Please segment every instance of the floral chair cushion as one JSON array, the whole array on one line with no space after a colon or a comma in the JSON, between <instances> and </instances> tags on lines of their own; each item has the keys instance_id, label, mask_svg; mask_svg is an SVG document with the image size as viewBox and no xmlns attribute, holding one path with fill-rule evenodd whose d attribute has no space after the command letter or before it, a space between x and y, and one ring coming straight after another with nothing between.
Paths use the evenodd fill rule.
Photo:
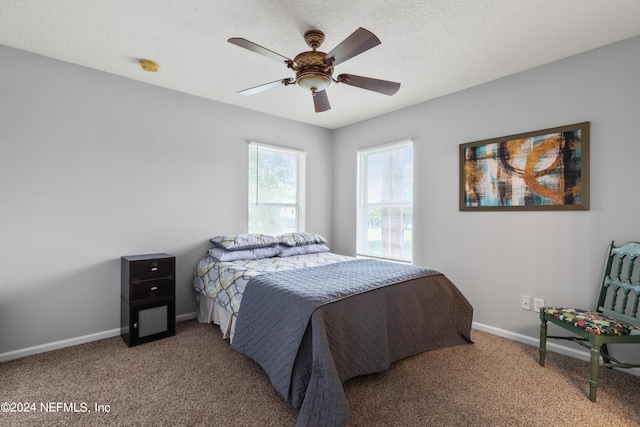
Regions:
<instances>
[{"instance_id":1,"label":"floral chair cushion","mask_svg":"<svg viewBox=\"0 0 640 427\"><path fill-rule=\"evenodd\" d=\"M596 335L615 335L619 336L634 335L640 334L640 329L630 324L595 311L589 311L580 309L568 308L544 307L544 312L574 326L585 330Z\"/></svg>"}]
</instances>

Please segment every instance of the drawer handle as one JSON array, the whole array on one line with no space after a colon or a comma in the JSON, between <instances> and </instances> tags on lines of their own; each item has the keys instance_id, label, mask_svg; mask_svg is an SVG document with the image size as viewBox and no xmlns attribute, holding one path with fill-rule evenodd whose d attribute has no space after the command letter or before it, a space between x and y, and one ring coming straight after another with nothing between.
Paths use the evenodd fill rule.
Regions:
<instances>
[{"instance_id":1,"label":"drawer handle","mask_svg":"<svg viewBox=\"0 0 640 427\"><path fill-rule=\"evenodd\" d=\"M152 267L151 270L153 272L157 271L159 269L156 267Z\"/></svg>"},{"instance_id":2,"label":"drawer handle","mask_svg":"<svg viewBox=\"0 0 640 427\"><path fill-rule=\"evenodd\" d=\"M137 329L138 327L138 323L134 323L133 327L135 328L133 329Z\"/></svg>"},{"instance_id":3,"label":"drawer handle","mask_svg":"<svg viewBox=\"0 0 640 427\"><path fill-rule=\"evenodd\" d=\"M154 286L149 289L152 291L153 291L157 290L157 286Z\"/></svg>"}]
</instances>

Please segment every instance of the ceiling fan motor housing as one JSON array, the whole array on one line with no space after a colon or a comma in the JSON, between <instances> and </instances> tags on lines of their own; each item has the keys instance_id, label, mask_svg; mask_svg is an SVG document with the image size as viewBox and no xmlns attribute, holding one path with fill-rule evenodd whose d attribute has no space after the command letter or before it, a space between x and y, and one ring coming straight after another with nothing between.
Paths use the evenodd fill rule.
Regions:
<instances>
[{"instance_id":1,"label":"ceiling fan motor housing","mask_svg":"<svg viewBox=\"0 0 640 427\"><path fill-rule=\"evenodd\" d=\"M293 58L296 65L293 69L296 71L296 78L297 84L301 87L311 91L312 93L319 92L325 89L329 86L332 80L333 67L324 62L325 53L314 50L302 53Z\"/></svg>"},{"instance_id":2,"label":"ceiling fan motor housing","mask_svg":"<svg viewBox=\"0 0 640 427\"><path fill-rule=\"evenodd\" d=\"M324 59L327 54L316 50L324 43L325 36L323 32L318 30L309 30L304 35L305 42L313 50L301 53L294 58L294 63L296 64L293 68L296 73L296 81L299 86L310 91L314 94L323 90L330 85L332 79L333 67L329 64L325 64Z\"/></svg>"}]
</instances>

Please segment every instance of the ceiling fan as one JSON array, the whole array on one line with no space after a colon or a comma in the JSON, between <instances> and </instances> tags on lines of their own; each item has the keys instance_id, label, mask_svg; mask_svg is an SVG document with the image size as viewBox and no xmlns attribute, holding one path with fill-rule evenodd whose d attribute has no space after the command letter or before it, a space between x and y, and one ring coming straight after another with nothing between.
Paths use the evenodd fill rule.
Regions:
<instances>
[{"instance_id":1,"label":"ceiling fan","mask_svg":"<svg viewBox=\"0 0 640 427\"><path fill-rule=\"evenodd\" d=\"M342 83L388 95L393 95L399 90L400 83L349 74L341 74L334 78L333 74L335 66L382 43L374 34L363 28L359 28L328 53L317 51L325 39L324 33L318 30L307 31L304 35L304 40L312 50L300 53L292 60L243 38L229 38L228 42L273 59L284 63L297 74L294 78L286 78L237 92L242 95L251 95L280 86L286 86L296 84L312 93L316 113L326 111L331 108L326 91L331 82Z\"/></svg>"}]
</instances>

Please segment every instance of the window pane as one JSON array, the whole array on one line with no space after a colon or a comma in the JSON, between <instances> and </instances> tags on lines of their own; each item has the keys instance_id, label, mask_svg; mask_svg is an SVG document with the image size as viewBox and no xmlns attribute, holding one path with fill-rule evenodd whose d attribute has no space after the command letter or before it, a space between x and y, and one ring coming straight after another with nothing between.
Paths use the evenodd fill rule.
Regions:
<instances>
[{"instance_id":1,"label":"window pane","mask_svg":"<svg viewBox=\"0 0 640 427\"><path fill-rule=\"evenodd\" d=\"M263 149L259 149L257 163L257 184L258 203L283 203L296 204L297 159L297 156Z\"/></svg>"},{"instance_id":2,"label":"window pane","mask_svg":"<svg viewBox=\"0 0 640 427\"><path fill-rule=\"evenodd\" d=\"M366 154L366 179L366 203L412 203L413 166L412 159L412 147L410 146L394 150L388 150Z\"/></svg>"},{"instance_id":3,"label":"window pane","mask_svg":"<svg viewBox=\"0 0 640 427\"><path fill-rule=\"evenodd\" d=\"M261 233L275 235L284 233L297 231L297 208L294 206L280 207L276 206L254 205L249 205L249 233Z\"/></svg>"},{"instance_id":4,"label":"window pane","mask_svg":"<svg viewBox=\"0 0 640 427\"><path fill-rule=\"evenodd\" d=\"M366 207L366 219L367 223L365 237L365 246L364 251L358 251L362 254L377 257L410 261L412 254L412 211L411 207L392 206L388 207Z\"/></svg>"}]
</instances>

